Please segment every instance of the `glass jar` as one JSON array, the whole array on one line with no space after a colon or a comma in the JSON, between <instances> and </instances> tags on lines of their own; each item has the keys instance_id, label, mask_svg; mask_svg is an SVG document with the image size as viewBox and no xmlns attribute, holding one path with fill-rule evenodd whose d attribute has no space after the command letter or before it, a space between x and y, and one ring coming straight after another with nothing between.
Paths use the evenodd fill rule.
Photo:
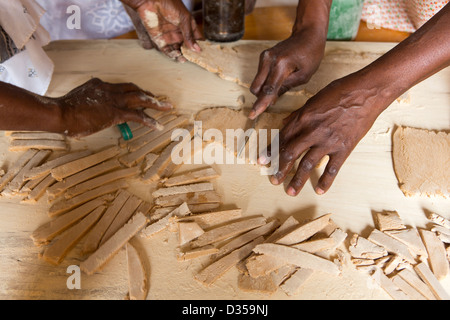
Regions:
<instances>
[{"instance_id":1,"label":"glass jar","mask_svg":"<svg viewBox=\"0 0 450 320\"><path fill-rule=\"evenodd\" d=\"M222 42L230 42L239 40L243 37L245 29L245 0L203 0L203 29L205 38L211 41Z\"/></svg>"}]
</instances>

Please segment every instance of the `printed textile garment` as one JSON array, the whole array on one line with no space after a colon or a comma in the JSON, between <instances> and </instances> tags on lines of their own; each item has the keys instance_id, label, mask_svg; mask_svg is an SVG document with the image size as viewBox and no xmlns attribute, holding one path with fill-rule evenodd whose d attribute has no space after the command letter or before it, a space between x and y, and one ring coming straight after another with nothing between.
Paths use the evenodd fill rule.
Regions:
<instances>
[{"instance_id":1,"label":"printed textile garment","mask_svg":"<svg viewBox=\"0 0 450 320\"><path fill-rule=\"evenodd\" d=\"M117 0L37 0L40 5L47 11L41 21L42 24L51 35L51 40L84 39L107 39L115 37L131 31L134 29L132 22L125 10L121 1ZM187 7L190 8L192 0L183 0Z\"/></svg>"},{"instance_id":2,"label":"printed textile garment","mask_svg":"<svg viewBox=\"0 0 450 320\"><path fill-rule=\"evenodd\" d=\"M375 28L380 27L400 31L409 32L413 33L418 29L432 17L450 1L448 0L366 0L364 4L362 15L362 20L368 23L369 28Z\"/></svg>"},{"instance_id":3,"label":"printed textile garment","mask_svg":"<svg viewBox=\"0 0 450 320\"><path fill-rule=\"evenodd\" d=\"M45 11L33 0L0 0L0 51L1 55L0 68L0 81L10 83L41 95L47 91L53 72L54 67L53 63L44 51L42 47L48 44L50 40L49 33L38 23Z\"/></svg>"}]
</instances>

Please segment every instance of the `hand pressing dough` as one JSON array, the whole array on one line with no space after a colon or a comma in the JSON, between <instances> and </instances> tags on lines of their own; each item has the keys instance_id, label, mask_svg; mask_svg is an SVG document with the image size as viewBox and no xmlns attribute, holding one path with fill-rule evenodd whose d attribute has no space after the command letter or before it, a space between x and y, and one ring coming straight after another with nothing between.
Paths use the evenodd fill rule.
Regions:
<instances>
[{"instance_id":1,"label":"hand pressing dough","mask_svg":"<svg viewBox=\"0 0 450 320\"><path fill-rule=\"evenodd\" d=\"M271 48L275 43L272 41L248 41L237 43L216 43L205 41L198 41L202 51L196 52L182 46L183 56L188 60L213 73L226 80L234 82L247 88L249 88L257 72L261 53L265 50ZM352 72L359 70L377 58L379 54L359 53L349 50L333 50L327 49L319 67L319 68L307 84L292 89L285 95L300 95L308 97L315 94L325 86L334 80L345 76Z\"/></svg>"},{"instance_id":2,"label":"hand pressing dough","mask_svg":"<svg viewBox=\"0 0 450 320\"><path fill-rule=\"evenodd\" d=\"M443 132L436 132L406 127L399 127L395 132L393 138L393 160L395 172L401 189L405 196L425 195L430 197L433 196L440 196L446 198L450 196L450 163L450 134Z\"/></svg>"}]
</instances>

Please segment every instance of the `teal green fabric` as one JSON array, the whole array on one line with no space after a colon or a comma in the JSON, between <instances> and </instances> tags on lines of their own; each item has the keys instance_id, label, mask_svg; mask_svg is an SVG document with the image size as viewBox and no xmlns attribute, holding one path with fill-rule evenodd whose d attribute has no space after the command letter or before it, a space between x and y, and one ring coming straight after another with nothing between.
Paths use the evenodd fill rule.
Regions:
<instances>
[{"instance_id":1,"label":"teal green fabric","mask_svg":"<svg viewBox=\"0 0 450 320\"><path fill-rule=\"evenodd\" d=\"M327 39L329 40L352 40L356 37L359 27L364 0L333 0L330 15L330 20Z\"/></svg>"}]
</instances>

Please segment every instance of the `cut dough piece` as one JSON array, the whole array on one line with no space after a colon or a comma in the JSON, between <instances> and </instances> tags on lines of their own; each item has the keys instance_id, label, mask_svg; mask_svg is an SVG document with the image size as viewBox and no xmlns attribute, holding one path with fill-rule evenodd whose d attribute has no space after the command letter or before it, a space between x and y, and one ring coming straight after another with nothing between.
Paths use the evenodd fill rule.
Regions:
<instances>
[{"instance_id":1,"label":"cut dough piece","mask_svg":"<svg viewBox=\"0 0 450 320\"><path fill-rule=\"evenodd\" d=\"M388 255L387 250L382 246L380 246L362 237L355 233L350 241L349 251L352 257L356 258L371 259L377 259Z\"/></svg>"},{"instance_id":2,"label":"cut dough piece","mask_svg":"<svg viewBox=\"0 0 450 320\"><path fill-rule=\"evenodd\" d=\"M53 217L78 206L99 196L115 192L121 189L125 189L129 186L125 180L119 180L91 190L85 193L68 200L63 199L55 203L50 207L49 212L49 216Z\"/></svg>"},{"instance_id":3,"label":"cut dough piece","mask_svg":"<svg viewBox=\"0 0 450 320\"><path fill-rule=\"evenodd\" d=\"M237 219L242 217L242 209L232 209L230 210L218 211L198 214L186 216L187 217L178 218L178 221L187 221L191 220L196 222L201 228L206 229L216 226L223 223Z\"/></svg>"},{"instance_id":4,"label":"cut dough piece","mask_svg":"<svg viewBox=\"0 0 450 320\"><path fill-rule=\"evenodd\" d=\"M196 239L192 241L192 247L200 247L227 239L263 225L266 223L266 219L263 217L257 217L255 218L251 218L240 221L233 222L229 224L222 226L217 227L209 230Z\"/></svg>"},{"instance_id":5,"label":"cut dough piece","mask_svg":"<svg viewBox=\"0 0 450 320\"><path fill-rule=\"evenodd\" d=\"M292 264L301 268L311 269L317 271L321 271L330 274L335 275L339 275L340 271L337 265L332 262L328 260L314 255L300 250L295 248L279 244L265 243L266 244L261 244L255 247L254 252L261 254L265 254L281 260L288 264Z\"/></svg>"},{"instance_id":6,"label":"cut dough piece","mask_svg":"<svg viewBox=\"0 0 450 320\"><path fill-rule=\"evenodd\" d=\"M56 181L49 173L29 194L26 198L21 201L31 203L36 203L44 194L47 189L56 182Z\"/></svg>"},{"instance_id":7,"label":"cut dough piece","mask_svg":"<svg viewBox=\"0 0 450 320\"><path fill-rule=\"evenodd\" d=\"M311 237L318 232L327 226L330 222L331 214L326 214L307 223L303 225L301 225L297 228L276 241L277 244L292 245L303 241Z\"/></svg>"},{"instance_id":8,"label":"cut dough piece","mask_svg":"<svg viewBox=\"0 0 450 320\"><path fill-rule=\"evenodd\" d=\"M430 269L426 264L422 262L414 266L414 269L420 277L430 288L433 293L436 297L437 299L442 300L450 300L450 297L441 284Z\"/></svg>"},{"instance_id":9,"label":"cut dough piece","mask_svg":"<svg viewBox=\"0 0 450 320\"><path fill-rule=\"evenodd\" d=\"M162 153L158 156L152 161L152 165L146 170L142 177L142 180L147 183L150 183L156 181L161 178L165 170L169 167L172 162L172 152L175 148L179 148L179 141L174 141L165 148ZM150 155L154 155L151 153L145 156L146 159Z\"/></svg>"},{"instance_id":10,"label":"cut dough piece","mask_svg":"<svg viewBox=\"0 0 450 320\"><path fill-rule=\"evenodd\" d=\"M231 240L231 241L220 247L220 250L216 256L220 257L255 239L261 236L265 236L266 234L270 233L279 226L279 220L273 220L260 227L251 230Z\"/></svg>"},{"instance_id":11,"label":"cut dough piece","mask_svg":"<svg viewBox=\"0 0 450 320\"><path fill-rule=\"evenodd\" d=\"M51 151L49 150L39 150L20 170L10 182L7 186L6 190L3 191L3 194L9 195L13 195L18 192L26 181L25 176L31 169L39 165L50 155Z\"/></svg>"},{"instance_id":12,"label":"cut dough piece","mask_svg":"<svg viewBox=\"0 0 450 320\"><path fill-rule=\"evenodd\" d=\"M146 134L135 140L128 142L127 146L130 152L136 151L137 150L148 144L150 144L155 141L159 138L166 135L170 132L170 133L175 129L180 127L184 127L188 122L188 118L185 116L180 116L175 119L165 124L163 131L153 131Z\"/></svg>"},{"instance_id":13,"label":"cut dough piece","mask_svg":"<svg viewBox=\"0 0 450 320\"><path fill-rule=\"evenodd\" d=\"M175 217L188 215L191 213L186 203L181 204L181 205L170 212L163 218L154 223L153 223L148 226L141 232L141 236L144 237L149 238L161 231L162 231L167 228L171 220L175 220Z\"/></svg>"},{"instance_id":14,"label":"cut dough piece","mask_svg":"<svg viewBox=\"0 0 450 320\"><path fill-rule=\"evenodd\" d=\"M425 297L429 300L436 300L436 298L431 290L426 283L423 282L415 272L408 269L403 269L397 274Z\"/></svg>"},{"instance_id":15,"label":"cut dough piece","mask_svg":"<svg viewBox=\"0 0 450 320\"><path fill-rule=\"evenodd\" d=\"M140 173L140 167L130 167L132 168L119 169L99 176L74 186L68 189L65 194L65 198L68 199L72 198L78 195L103 185L117 180L126 178L135 177Z\"/></svg>"},{"instance_id":16,"label":"cut dough piece","mask_svg":"<svg viewBox=\"0 0 450 320\"><path fill-rule=\"evenodd\" d=\"M227 255L216 261L211 264L199 272L195 277L195 279L207 286L212 284L219 278L234 266L242 260L246 258L258 244L262 243L264 237L260 237L245 245L240 248L233 251Z\"/></svg>"},{"instance_id":17,"label":"cut dough piece","mask_svg":"<svg viewBox=\"0 0 450 320\"><path fill-rule=\"evenodd\" d=\"M200 192L193 192L181 194L165 196L155 199L155 205L163 207L178 205L184 202L188 203L190 205L194 204L211 203L220 203L221 199L220 195L214 191L202 191Z\"/></svg>"},{"instance_id":18,"label":"cut dough piece","mask_svg":"<svg viewBox=\"0 0 450 320\"><path fill-rule=\"evenodd\" d=\"M416 262L409 249L406 245L390 236L376 229L374 229L369 236L368 240L373 242L385 248L387 251L398 255L410 263L415 264Z\"/></svg>"},{"instance_id":19,"label":"cut dough piece","mask_svg":"<svg viewBox=\"0 0 450 320\"><path fill-rule=\"evenodd\" d=\"M410 300L426 300L426 299L423 295L407 282L402 278L398 275L394 275L391 279L394 284L408 296Z\"/></svg>"},{"instance_id":20,"label":"cut dough piece","mask_svg":"<svg viewBox=\"0 0 450 320\"><path fill-rule=\"evenodd\" d=\"M374 214L375 220L376 228L381 231L405 229L406 227L403 223L403 222L399 215L396 211L384 211L382 212L375 212L375 216Z\"/></svg>"},{"instance_id":21,"label":"cut dough piece","mask_svg":"<svg viewBox=\"0 0 450 320\"><path fill-rule=\"evenodd\" d=\"M409 300L408 296L395 285L390 278L387 277L380 269L376 268L374 273L372 277L379 286L390 296L395 300Z\"/></svg>"},{"instance_id":22,"label":"cut dough piece","mask_svg":"<svg viewBox=\"0 0 450 320\"><path fill-rule=\"evenodd\" d=\"M82 183L97 176L110 171L120 168L120 164L117 159L113 158L75 174L60 181L51 186L47 191L47 193L50 199L54 199L60 195L68 189L74 186Z\"/></svg>"},{"instance_id":23,"label":"cut dough piece","mask_svg":"<svg viewBox=\"0 0 450 320\"><path fill-rule=\"evenodd\" d=\"M448 170L450 161L450 134L443 132L436 132L419 129L404 127L399 127L395 132L393 138L393 159L395 172L401 189L405 196L425 195L430 196L441 196L447 199L450 195L450 170Z\"/></svg>"},{"instance_id":24,"label":"cut dough piece","mask_svg":"<svg viewBox=\"0 0 450 320\"><path fill-rule=\"evenodd\" d=\"M252 256L248 258L245 265L248 273L251 277L256 278L268 275L272 272L289 264L283 259L275 259L270 255L262 254L260 255Z\"/></svg>"},{"instance_id":25,"label":"cut dough piece","mask_svg":"<svg viewBox=\"0 0 450 320\"><path fill-rule=\"evenodd\" d=\"M1 192L4 188L31 159L35 156L38 151L38 150L34 149L30 149L20 156L18 160L14 163L0 179L0 190Z\"/></svg>"},{"instance_id":26,"label":"cut dough piece","mask_svg":"<svg viewBox=\"0 0 450 320\"><path fill-rule=\"evenodd\" d=\"M145 172L151 168L157 159L158 159L159 155L154 153L150 153L145 156L142 166L142 171Z\"/></svg>"},{"instance_id":27,"label":"cut dough piece","mask_svg":"<svg viewBox=\"0 0 450 320\"><path fill-rule=\"evenodd\" d=\"M274 231L274 233L267 238L265 242L270 243L275 242L284 236L288 234L294 230L298 227L300 223L293 216L289 216L282 224L278 229Z\"/></svg>"},{"instance_id":28,"label":"cut dough piece","mask_svg":"<svg viewBox=\"0 0 450 320\"><path fill-rule=\"evenodd\" d=\"M429 219L435 223L440 225L450 230L450 220L449 220L446 218L435 213L430 213L428 216Z\"/></svg>"},{"instance_id":29,"label":"cut dough piece","mask_svg":"<svg viewBox=\"0 0 450 320\"><path fill-rule=\"evenodd\" d=\"M124 225L126 224L136 211L139 206L142 202L142 200L132 194L126 201L125 203L116 215L114 219L108 228L105 232L101 240L100 245L104 243Z\"/></svg>"},{"instance_id":30,"label":"cut dough piece","mask_svg":"<svg viewBox=\"0 0 450 320\"><path fill-rule=\"evenodd\" d=\"M447 277L449 273L450 269L446 254L444 243L440 241L440 240L434 232L422 229L420 229L420 233L428 253L428 259L430 267L437 279L441 280Z\"/></svg>"},{"instance_id":31,"label":"cut dough piece","mask_svg":"<svg viewBox=\"0 0 450 320\"><path fill-rule=\"evenodd\" d=\"M36 229L32 234L31 237L33 240L35 245L39 246L45 244L49 242L59 234L66 230L74 224L83 218L95 209L100 206L105 204L105 198L98 198L88 202L81 206L63 215L52 220Z\"/></svg>"},{"instance_id":32,"label":"cut dough piece","mask_svg":"<svg viewBox=\"0 0 450 320\"><path fill-rule=\"evenodd\" d=\"M325 238L321 239L307 241L291 246L293 247L306 252L311 253L315 253L333 248L336 244L335 240L332 238Z\"/></svg>"},{"instance_id":33,"label":"cut dough piece","mask_svg":"<svg viewBox=\"0 0 450 320\"><path fill-rule=\"evenodd\" d=\"M15 131L17 132L13 132L8 136L12 139L34 140L59 140L64 141L67 137L63 134L47 132L34 132L30 131L24 132L19 132Z\"/></svg>"},{"instance_id":34,"label":"cut dough piece","mask_svg":"<svg viewBox=\"0 0 450 320\"><path fill-rule=\"evenodd\" d=\"M267 294L272 294L277 291L277 287L274 282L270 275L259 277L255 279L248 275L244 274L239 274L238 279L238 286L242 291L249 292L255 292Z\"/></svg>"},{"instance_id":35,"label":"cut dough piece","mask_svg":"<svg viewBox=\"0 0 450 320\"><path fill-rule=\"evenodd\" d=\"M177 256L177 260L180 261L185 261L205 256L211 255L216 253L220 250L218 249L212 245L208 245L203 247L193 249L186 252L180 252Z\"/></svg>"},{"instance_id":36,"label":"cut dough piece","mask_svg":"<svg viewBox=\"0 0 450 320\"><path fill-rule=\"evenodd\" d=\"M188 207L191 213L203 213L215 210L220 206L220 203L209 203L207 204L198 204L188 205ZM151 221L155 221L166 215L173 210L176 209L176 206L172 206L170 207L156 207L151 210L150 215L150 219Z\"/></svg>"},{"instance_id":37,"label":"cut dough piece","mask_svg":"<svg viewBox=\"0 0 450 320\"><path fill-rule=\"evenodd\" d=\"M152 197L156 198L164 196L176 195L194 192L210 191L214 190L214 188L212 184L208 182L203 183L193 184L188 185L163 188L158 189L152 193Z\"/></svg>"},{"instance_id":38,"label":"cut dough piece","mask_svg":"<svg viewBox=\"0 0 450 320\"><path fill-rule=\"evenodd\" d=\"M100 218L106 208L105 206L98 207L82 220L64 233L58 238L52 241L49 247L46 248L42 256L43 259L53 264L57 265L63 260L66 255L76 244L89 230Z\"/></svg>"},{"instance_id":39,"label":"cut dough piece","mask_svg":"<svg viewBox=\"0 0 450 320\"><path fill-rule=\"evenodd\" d=\"M57 158L46 162L40 166L34 168L29 171L25 176L25 180L31 180L48 175L52 169L56 167L67 163L87 156L93 153L89 149L81 151L70 153Z\"/></svg>"},{"instance_id":40,"label":"cut dough piece","mask_svg":"<svg viewBox=\"0 0 450 320\"><path fill-rule=\"evenodd\" d=\"M70 162L51 169L51 173L54 178L59 181L65 178L95 165L108 159L112 158L120 153L120 148L117 146L112 146L93 154Z\"/></svg>"},{"instance_id":41,"label":"cut dough piece","mask_svg":"<svg viewBox=\"0 0 450 320\"><path fill-rule=\"evenodd\" d=\"M179 222L178 225L178 230L179 246L182 246L194 239L198 237L204 233L204 231L197 223L193 222Z\"/></svg>"},{"instance_id":42,"label":"cut dough piece","mask_svg":"<svg viewBox=\"0 0 450 320\"><path fill-rule=\"evenodd\" d=\"M164 181L164 187L170 187L189 184L202 182L207 181L220 177L220 176L214 169L210 167L211 168L207 168L194 171L177 176L174 176Z\"/></svg>"},{"instance_id":43,"label":"cut dough piece","mask_svg":"<svg viewBox=\"0 0 450 320\"><path fill-rule=\"evenodd\" d=\"M129 300L146 300L148 293L148 284L147 273L143 264L139 253L134 246L127 242L126 246L127 260L128 269L129 289Z\"/></svg>"},{"instance_id":44,"label":"cut dough piece","mask_svg":"<svg viewBox=\"0 0 450 320\"><path fill-rule=\"evenodd\" d=\"M245 131L248 121L247 112L243 110L235 110L230 108L224 107L215 107L211 108L204 109L198 112L196 116L196 121L200 121L202 123L202 127L203 133L210 129L216 130L220 131L222 135L222 139L220 142L225 148L234 154L238 153L236 143L233 139L233 145L227 145L227 130L236 130L241 129Z\"/></svg>"},{"instance_id":45,"label":"cut dough piece","mask_svg":"<svg viewBox=\"0 0 450 320\"><path fill-rule=\"evenodd\" d=\"M128 166L132 166L136 165L145 158L146 154L153 153L158 149L168 145L172 148L176 146L181 149L185 142L190 140L189 138L185 138L183 134L187 134L191 137L194 130L194 126L189 126L183 129L187 131L180 132L180 135L173 137L171 136L172 132L169 132L160 137L152 142L133 152L128 153L120 157L119 160L124 164ZM163 150L171 150L169 151L164 151L166 156L169 152L169 157L164 157L165 161L173 160L170 158L172 150L167 147ZM150 180L150 177L146 177L147 173L143 177L144 181ZM155 163L149 170L151 170L157 164ZM183 138L181 142L179 142L179 138ZM171 142L173 138L174 142Z\"/></svg>"},{"instance_id":46,"label":"cut dough piece","mask_svg":"<svg viewBox=\"0 0 450 320\"><path fill-rule=\"evenodd\" d=\"M314 271L310 269L309 269L300 268L295 271L295 273L290 276L281 286L282 290L289 296L293 296L298 294L299 291L305 282L313 275Z\"/></svg>"},{"instance_id":47,"label":"cut dough piece","mask_svg":"<svg viewBox=\"0 0 450 320\"><path fill-rule=\"evenodd\" d=\"M102 245L88 258L80 264L80 269L87 274L91 275L102 268L124 245L144 227L147 223L147 218L143 214L138 212L120 229L107 241Z\"/></svg>"},{"instance_id":48,"label":"cut dough piece","mask_svg":"<svg viewBox=\"0 0 450 320\"><path fill-rule=\"evenodd\" d=\"M428 258L428 253L416 228L410 228L408 229L398 230L386 231L386 234L394 238L407 245L409 249L413 251L416 254L424 258Z\"/></svg>"},{"instance_id":49,"label":"cut dough piece","mask_svg":"<svg viewBox=\"0 0 450 320\"><path fill-rule=\"evenodd\" d=\"M17 140L12 140L9 146L9 151L14 151L14 152L27 150L31 148L36 149L45 149L59 151L65 151L69 148L65 141L40 139L41 140L21 140L15 139Z\"/></svg>"},{"instance_id":50,"label":"cut dough piece","mask_svg":"<svg viewBox=\"0 0 450 320\"><path fill-rule=\"evenodd\" d=\"M84 241L82 248L82 253L87 254L97 250L104 235L120 210L131 195L128 191L124 190L120 190L117 194L111 205L107 209L99 221L92 229L89 233ZM64 217L68 214L65 214L61 217Z\"/></svg>"}]
</instances>

